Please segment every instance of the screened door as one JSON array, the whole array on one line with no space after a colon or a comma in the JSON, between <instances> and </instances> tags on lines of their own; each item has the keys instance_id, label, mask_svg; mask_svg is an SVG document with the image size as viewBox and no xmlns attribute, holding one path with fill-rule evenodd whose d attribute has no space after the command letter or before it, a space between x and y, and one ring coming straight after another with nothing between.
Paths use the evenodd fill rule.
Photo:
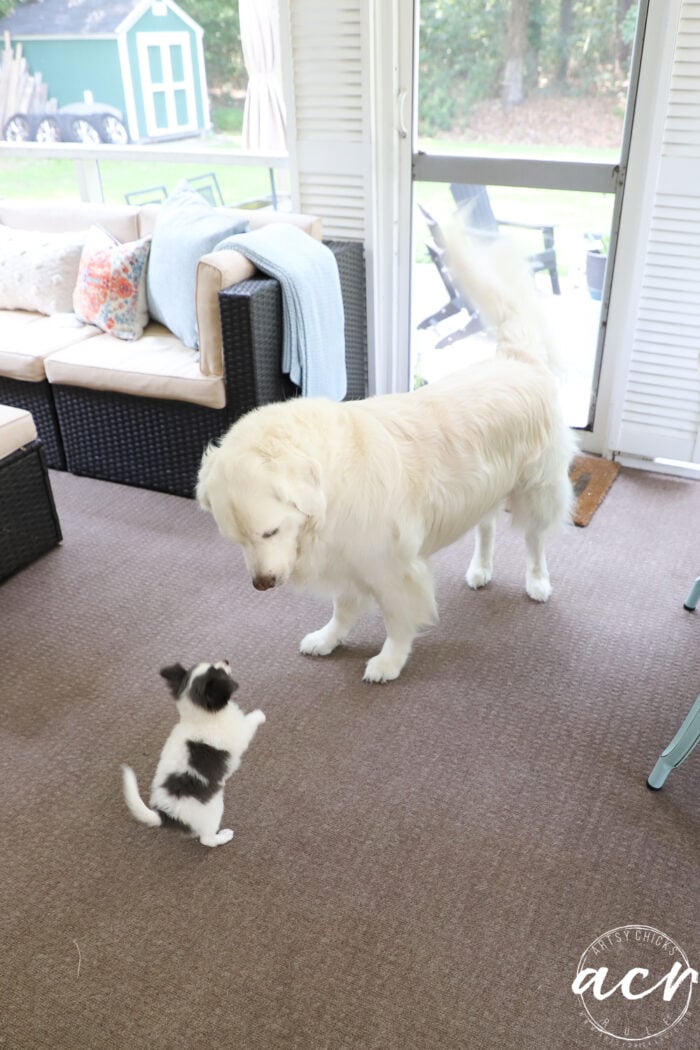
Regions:
<instances>
[{"instance_id":1,"label":"screened door","mask_svg":"<svg viewBox=\"0 0 700 1050\"><path fill-rule=\"evenodd\" d=\"M470 224L510 235L529 260L545 308L565 350L568 368L564 394L567 420L575 428L592 426L602 356L618 223L647 5L644 0L479 0L421 0L417 5L416 115L414 141L414 259L412 289L412 384L429 382L493 350L479 320L450 287L439 244L442 225L465 213Z\"/></svg>"}]
</instances>

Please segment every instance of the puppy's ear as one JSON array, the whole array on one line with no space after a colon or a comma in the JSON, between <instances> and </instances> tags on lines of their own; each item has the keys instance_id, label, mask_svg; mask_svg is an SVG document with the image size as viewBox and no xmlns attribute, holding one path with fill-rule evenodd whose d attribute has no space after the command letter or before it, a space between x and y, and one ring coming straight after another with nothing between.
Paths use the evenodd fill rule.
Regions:
<instances>
[{"instance_id":1,"label":"puppy's ear","mask_svg":"<svg viewBox=\"0 0 700 1050\"><path fill-rule=\"evenodd\" d=\"M292 505L304 515L321 525L325 519L326 504L321 467L315 459L298 457L289 464L287 472L277 480L277 496Z\"/></svg>"},{"instance_id":2,"label":"puppy's ear","mask_svg":"<svg viewBox=\"0 0 700 1050\"><path fill-rule=\"evenodd\" d=\"M177 699L188 674L187 670L179 663L161 669L159 673L167 682L173 696Z\"/></svg>"},{"instance_id":3,"label":"puppy's ear","mask_svg":"<svg viewBox=\"0 0 700 1050\"><path fill-rule=\"evenodd\" d=\"M190 697L193 703L211 712L219 711L227 704L231 696L238 689L238 684L220 668L211 667L203 676L196 677L192 685Z\"/></svg>"}]
</instances>

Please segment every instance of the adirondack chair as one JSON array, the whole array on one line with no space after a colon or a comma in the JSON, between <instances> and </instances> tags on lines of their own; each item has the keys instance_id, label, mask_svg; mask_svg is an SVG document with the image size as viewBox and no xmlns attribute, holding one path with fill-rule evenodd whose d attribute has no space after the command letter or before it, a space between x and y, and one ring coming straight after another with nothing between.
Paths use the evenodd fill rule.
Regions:
<instances>
[{"instance_id":1,"label":"adirondack chair","mask_svg":"<svg viewBox=\"0 0 700 1050\"><path fill-rule=\"evenodd\" d=\"M453 198L460 208L467 212L469 226L483 232L497 234L501 225L534 230L543 232L544 250L529 256L528 261L533 272L548 271L553 293L559 295L560 291L554 242L554 228L550 225L522 223L496 219L492 209L487 189L483 186L466 184L451 184L450 188ZM430 239L425 243L428 253L439 273L449 298L444 307L419 322L418 329L425 329L437 325L444 319L464 311L469 315L465 326L447 335L434 345L438 348L445 347L482 329L483 325L475 308L462 294L454 281L445 257L445 239L438 222L422 205L417 204L428 225Z\"/></svg>"},{"instance_id":2,"label":"adirondack chair","mask_svg":"<svg viewBox=\"0 0 700 1050\"><path fill-rule=\"evenodd\" d=\"M467 213L469 225L473 228L486 232L498 233L501 226L541 231L543 238L543 250L530 255L528 260L533 273L547 270L549 275L553 294L560 295L553 226L497 219L493 211L486 186L467 184L450 184L450 191L457 206Z\"/></svg>"},{"instance_id":3,"label":"adirondack chair","mask_svg":"<svg viewBox=\"0 0 700 1050\"><path fill-rule=\"evenodd\" d=\"M431 259L439 273L448 296L448 301L442 308L424 319L418 325L418 329L426 329L434 326L449 317L466 310L468 317L467 324L462 328L443 337L435 344L437 348L442 348L483 329L483 324L476 309L466 297L462 295L453 278L446 260L446 246L444 236L438 222L434 218L422 205L417 204L425 219L430 233L430 238L426 243L426 248Z\"/></svg>"},{"instance_id":4,"label":"adirondack chair","mask_svg":"<svg viewBox=\"0 0 700 1050\"><path fill-rule=\"evenodd\" d=\"M192 188L197 190L211 206L220 206L224 204L223 197L216 174L212 172L191 177L187 181ZM160 185L140 190L132 191L124 194L126 204L142 205L153 203L162 203L168 196L166 186Z\"/></svg>"}]
</instances>

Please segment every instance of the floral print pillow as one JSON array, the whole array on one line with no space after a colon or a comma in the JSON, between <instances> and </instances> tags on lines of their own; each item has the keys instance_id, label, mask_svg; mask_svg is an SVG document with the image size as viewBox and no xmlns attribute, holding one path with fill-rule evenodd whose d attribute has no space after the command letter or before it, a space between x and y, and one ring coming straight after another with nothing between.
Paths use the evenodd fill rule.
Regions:
<instances>
[{"instance_id":1,"label":"floral print pillow","mask_svg":"<svg viewBox=\"0 0 700 1050\"><path fill-rule=\"evenodd\" d=\"M74 311L79 320L96 326L119 339L135 340L140 338L149 320L146 290L146 274L150 245L150 237L122 244L100 226L92 226L82 251L77 281L73 297Z\"/></svg>"}]
</instances>

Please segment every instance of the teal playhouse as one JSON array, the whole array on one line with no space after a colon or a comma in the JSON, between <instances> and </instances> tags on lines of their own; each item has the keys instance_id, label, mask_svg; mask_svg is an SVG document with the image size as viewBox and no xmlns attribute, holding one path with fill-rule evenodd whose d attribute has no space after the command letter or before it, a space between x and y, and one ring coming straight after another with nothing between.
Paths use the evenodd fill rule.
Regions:
<instances>
[{"instance_id":1,"label":"teal playhouse","mask_svg":"<svg viewBox=\"0 0 700 1050\"><path fill-rule=\"evenodd\" d=\"M149 142L196 135L210 127L202 28L171 0L55 0L38 0L20 5L0 22L0 33L7 33L14 44L21 43L30 73L40 73L59 107L91 98L121 111L132 142Z\"/></svg>"}]
</instances>

